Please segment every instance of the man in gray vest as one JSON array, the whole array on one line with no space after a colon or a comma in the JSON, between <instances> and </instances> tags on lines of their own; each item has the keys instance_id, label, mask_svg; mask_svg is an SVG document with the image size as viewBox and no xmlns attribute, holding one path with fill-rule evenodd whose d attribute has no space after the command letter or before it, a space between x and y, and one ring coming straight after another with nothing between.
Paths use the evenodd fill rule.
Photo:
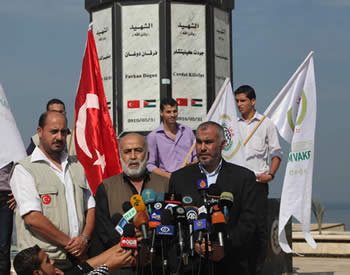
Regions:
<instances>
[{"instance_id":1,"label":"man in gray vest","mask_svg":"<svg viewBox=\"0 0 350 275\"><path fill-rule=\"evenodd\" d=\"M18 206L16 213L17 244L19 250L38 244L55 262L57 267L63 270L70 268L72 264L71 259L78 258L83 258L86 254L87 243L91 236L94 227L95 209L95 202L86 181L83 168L77 160L68 156L65 150L67 133L67 119L61 112L45 112L40 117L37 131L40 141L40 145L34 149L32 155L15 164L11 177L10 184Z\"/></svg>"}]
</instances>

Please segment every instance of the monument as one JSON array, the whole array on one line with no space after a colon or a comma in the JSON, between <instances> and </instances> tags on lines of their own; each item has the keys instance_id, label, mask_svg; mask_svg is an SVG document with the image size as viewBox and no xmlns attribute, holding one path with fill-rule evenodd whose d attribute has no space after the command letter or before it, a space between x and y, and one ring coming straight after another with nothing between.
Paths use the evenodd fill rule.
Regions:
<instances>
[{"instance_id":1,"label":"monument","mask_svg":"<svg viewBox=\"0 0 350 275\"><path fill-rule=\"evenodd\" d=\"M85 0L85 8L89 12L96 43L106 97L112 119L117 135L126 132L149 132L160 124L159 105L161 98L172 97L177 100L179 108L179 122L189 126L194 129L201 123L214 100L226 77L232 78L232 24L231 16L234 5L234 0L193 0L185 1L157 0L153 1L107 0Z\"/></svg>"}]
</instances>

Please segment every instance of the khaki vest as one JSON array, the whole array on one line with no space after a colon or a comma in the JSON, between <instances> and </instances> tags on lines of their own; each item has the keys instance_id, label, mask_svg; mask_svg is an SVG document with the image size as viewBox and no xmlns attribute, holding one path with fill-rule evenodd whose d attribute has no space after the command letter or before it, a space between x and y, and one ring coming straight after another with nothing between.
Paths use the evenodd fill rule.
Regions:
<instances>
[{"instance_id":1,"label":"khaki vest","mask_svg":"<svg viewBox=\"0 0 350 275\"><path fill-rule=\"evenodd\" d=\"M69 236L69 227L68 212L65 194L65 187L56 175L45 161L31 162L31 155L15 164L20 164L33 176L36 187L41 200L42 214L50 220L57 229ZM16 214L17 245L19 251L37 244L42 249L49 254L50 258L63 260L67 258L66 253L63 248L51 243L32 230L29 226L25 224L24 220L20 215L18 208ZM81 232L85 224L84 201L84 191L88 188L85 181L84 172L83 168L76 158L69 157L68 162L68 167L74 188L75 201L79 225L79 231ZM26 183L22 183L24 189Z\"/></svg>"}]
</instances>

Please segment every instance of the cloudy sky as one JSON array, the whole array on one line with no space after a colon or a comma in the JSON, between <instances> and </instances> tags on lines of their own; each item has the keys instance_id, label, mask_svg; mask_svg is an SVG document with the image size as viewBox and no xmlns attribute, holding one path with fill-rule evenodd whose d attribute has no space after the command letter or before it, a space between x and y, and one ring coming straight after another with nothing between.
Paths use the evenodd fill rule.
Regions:
<instances>
[{"instance_id":1,"label":"cloudy sky","mask_svg":"<svg viewBox=\"0 0 350 275\"><path fill-rule=\"evenodd\" d=\"M314 57L317 92L317 115L316 156L314 172L314 194L324 201L348 201L350 187L347 173L350 133L347 111L350 100L349 79L350 53L350 37L349 33L350 21L350 1L346 0L237 0L233 16L234 88L244 84L251 84L257 91L257 110L263 112L311 50L315 52ZM61 98L66 104L71 124L76 89L78 82L89 20L88 14L84 9L84 0L33 0L29 1L21 0L3 1L0 4L0 78L26 146L35 130L40 113L45 109L46 102L53 97ZM286 161L284 161L276 179L271 186L271 196L278 198L280 194ZM289 148L282 142L286 155Z\"/></svg>"}]
</instances>

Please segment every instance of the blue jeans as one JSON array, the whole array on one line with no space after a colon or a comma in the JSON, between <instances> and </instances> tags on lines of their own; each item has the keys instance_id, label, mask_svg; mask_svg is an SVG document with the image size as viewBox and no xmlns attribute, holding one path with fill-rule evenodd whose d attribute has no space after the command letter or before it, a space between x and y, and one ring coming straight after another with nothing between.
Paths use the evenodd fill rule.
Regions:
<instances>
[{"instance_id":1,"label":"blue jeans","mask_svg":"<svg viewBox=\"0 0 350 275\"><path fill-rule=\"evenodd\" d=\"M0 191L0 275L8 275L10 272L11 263L10 265L10 257L11 237L13 226L13 212L10 208L9 210L7 202L9 199L8 195L11 191Z\"/></svg>"}]
</instances>

